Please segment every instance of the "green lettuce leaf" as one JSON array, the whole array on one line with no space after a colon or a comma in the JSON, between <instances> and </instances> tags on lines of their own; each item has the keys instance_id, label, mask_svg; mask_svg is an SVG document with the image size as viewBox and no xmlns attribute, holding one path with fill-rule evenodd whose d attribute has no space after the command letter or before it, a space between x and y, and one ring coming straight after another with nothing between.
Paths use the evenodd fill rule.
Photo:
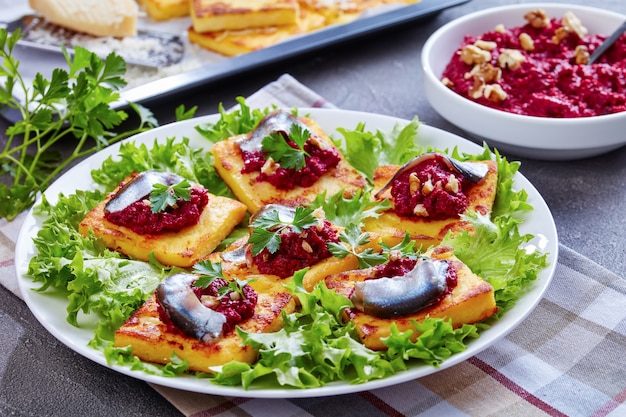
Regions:
<instances>
[{"instance_id":1,"label":"green lettuce leaf","mask_svg":"<svg viewBox=\"0 0 626 417\"><path fill-rule=\"evenodd\" d=\"M540 271L547 266L547 254L527 249L532 248L526 244L534 238L533 234L520 234L519 227L521 221L509 216L500 216L490 220L488 216L472 212L461 217L472 224L473 231L464 231L455 235L447 234L442 243L453 247L455 255L462 261L475 273L487 281L494 287L496 303L499 308L499 316L510 308L525 293L531 288L532 281L536 280Z\"/></svg>"},{"instance_id":2,"label":"green lettuce leaf","mask_svg":"<svg viewBox=\"0 0 626 417\"><path fill-rule=\"evenodd\" d=\"M365 130L365 124L361 123L353 130L349 130L342 128L336 129L343 135L343 139L332 139L335 144L343 153L347 161L367 178L372 184L374 171L379 165L402 165L421 152L422 148L417 143L416 138L419 125L419 119L415 118L403 127L398 123L390 133L379 131L373 133Z\"/></svg>"}]
</instances>

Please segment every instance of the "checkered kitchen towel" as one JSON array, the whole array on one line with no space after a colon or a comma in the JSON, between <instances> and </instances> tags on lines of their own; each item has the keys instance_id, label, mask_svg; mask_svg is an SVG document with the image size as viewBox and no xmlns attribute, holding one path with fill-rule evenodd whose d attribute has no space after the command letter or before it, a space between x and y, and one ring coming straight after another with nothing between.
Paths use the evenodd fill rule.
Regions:
<instances>
[{"instance_id":1,"label":"checkered kitchen towel","mask_svg":"<svg viewBox=\"0 0 626 417\"><path fill-rule=\"evenodd\" d=\"M561 244L557 268L552 283L538 306L525 321L505 338L481 353L459 364L426 377L385 388L342 396L303 399L259 399L226 397L193 393L157 386L152 386L186 416L269 416L273 417L322 416L494 416L522 417L543 416L626 416L626 281ZM287 107L303 106L334 107L288 74L246 99L252 107L267 107L270 103ZM0 282L18 295L13 261L16 239L20 223L19 219L10 223L0 220Z\"/></svg>"}]
</instances>

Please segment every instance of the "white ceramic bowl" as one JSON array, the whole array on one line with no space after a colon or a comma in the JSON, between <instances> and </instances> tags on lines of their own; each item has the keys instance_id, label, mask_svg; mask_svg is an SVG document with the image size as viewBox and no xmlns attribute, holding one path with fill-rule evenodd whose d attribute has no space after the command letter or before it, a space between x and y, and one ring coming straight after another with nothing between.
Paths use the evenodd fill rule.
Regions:
<instances>
[{"instance_id":1,"label":"white ceramic bowl","mask_svg":"<svg viewBox=\"0 0 626 417\"><path fill-rule=\"evenodd\" d=\"M520 26L526 23L523 17L529 10L542 8L551 17L562 17L566 11L573 11L588 29L590 34L609 34L625 20L626 16L597 8L568 4L537 3L513 5L493 8L473 13L457 19L443 26L430 36L424 45L421 58L423 71L425 94L433 108L447 120L503 152L536 159L553 160L576 159L598 155L626 145L626 112L594 117L576 118L548 118L518 115L490 108L476 103L459 95L443 85L440 80L445 67L462 42L465 35L477 36L494 29L497 24L502 24L506 27Z\"/></svg>"}]
</instances>

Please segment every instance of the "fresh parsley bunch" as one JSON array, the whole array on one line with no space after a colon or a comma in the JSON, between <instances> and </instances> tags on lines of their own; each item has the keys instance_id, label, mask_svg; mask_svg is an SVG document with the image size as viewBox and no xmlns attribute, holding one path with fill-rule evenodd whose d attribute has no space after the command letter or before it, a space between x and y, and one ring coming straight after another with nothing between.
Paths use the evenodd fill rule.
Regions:
<instances>
[{"instance_id":1,"label":"fresh parsley bunch","mask_svg":"<svg viewBox=\"0 0 626 417\"><path fill-rule=\"evenodd\" d=\"M22 118L6 130L7 142L0 151L0 176L10 178L11 184L0 183L0 216L10 220L34 203L38 193L42 191L71 163L136 133L149 129L157 124L151 112L137 104L129 103L130 108L141 118L136 128L118 133L113 130L129 117L124 110L114 110L111 105L120 98L118 91L127 84L123 77L126 71L126 64L123 58L113 53L103 60L93 53L81 47L76 48L73 57L63 50L69 69L56 68L49 79L38 73L30 86L19 72L19 61L11 54L22 35L19 30L10 33L5 29L0 29L0 105L16 109ZM59 143L73 143L74 149L69 156L63 157L53 146Z\"/></svg>"}]
</instances>

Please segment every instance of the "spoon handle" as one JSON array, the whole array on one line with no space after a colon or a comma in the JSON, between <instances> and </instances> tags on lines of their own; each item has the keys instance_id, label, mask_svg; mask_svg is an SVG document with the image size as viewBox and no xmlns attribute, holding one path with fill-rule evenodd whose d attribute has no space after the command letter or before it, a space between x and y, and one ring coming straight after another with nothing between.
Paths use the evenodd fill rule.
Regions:
<instances>
[{"instance_id":1,"label":"spoon handle","mask_svg":"<svg viewBox=\"0 0 626 417\"><path fill-rule=\"evenodd\" d=\"M591 65L617 40L626 29L626 21L621 24L619 28L614 31L592 54L589 59L588 65Z\"/></svg>"}]
</instances>

